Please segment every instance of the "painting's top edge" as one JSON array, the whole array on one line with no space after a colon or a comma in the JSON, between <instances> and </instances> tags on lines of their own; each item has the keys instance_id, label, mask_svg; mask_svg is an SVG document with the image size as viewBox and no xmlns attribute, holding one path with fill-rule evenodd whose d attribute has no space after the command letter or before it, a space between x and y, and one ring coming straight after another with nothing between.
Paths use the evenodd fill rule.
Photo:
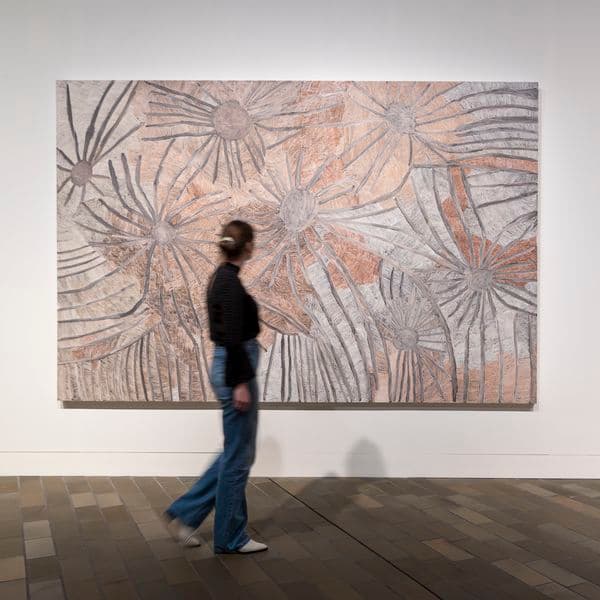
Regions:
<instances>
[{"instance_id":1,"label":"painting's top edge","mask_svg":"<svg viewBox=\"0 0 600 600\"><path fill-rule=\"evenodd\" d=\"M358 81L362 83L434 83L438 84L445 83L449 84L470 83L490 83L501 82L497 79L478 79L474 80L464 79L455 80L447 79L433 80L435 79L191 79L163 79L157 78L153 79L143 78L145 79L126 78L124 79L116 79L115 82L135 81L152 82L194 82L204 83L211 82L234 83L261 82L265 83L278 82L294 82L299 83L303 82L320 83L350 83ZM106 82L112 80L106 79L73 78L71 79L55 79L56 84L74 82ZM539 81L519 80L502 80L501 83L513 84L517 83L530 85L535 87L539 87Z\"/></svg>"}]
</instances>

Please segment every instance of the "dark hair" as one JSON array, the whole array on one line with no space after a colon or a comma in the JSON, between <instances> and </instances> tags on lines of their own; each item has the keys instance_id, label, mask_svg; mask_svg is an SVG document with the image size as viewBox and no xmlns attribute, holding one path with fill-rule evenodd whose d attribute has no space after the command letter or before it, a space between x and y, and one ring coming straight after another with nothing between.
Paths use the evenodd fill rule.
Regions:
<instances>
[{"instance_id":1,"label":"dark hair","mask_svg":"<svg viewBox=\"0 0 600 600\"><path fill-rule=\"evenodd\" d=\"M254 233L251 225L243 221L237 220L233 220L225 225L222 230L221 237L218 244L220 249L227 259L234 260L239 258L242 254L247 243L252 242L254 238Z\"/></svg>"}]
</instances>

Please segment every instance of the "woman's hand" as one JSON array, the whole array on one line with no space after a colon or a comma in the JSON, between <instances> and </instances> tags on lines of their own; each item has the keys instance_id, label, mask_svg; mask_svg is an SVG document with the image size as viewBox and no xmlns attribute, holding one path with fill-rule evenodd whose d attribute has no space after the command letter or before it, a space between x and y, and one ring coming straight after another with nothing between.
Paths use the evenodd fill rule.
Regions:
<instances>
[{"instance_id":1,"label":"woman's hand","mask_svg":"<svg viewBox=\"0 0 600 600\"><path fill-rule=\"evenodd\" d=\"M248 383L241 383L234 387L233 393L233 397L234 409L244 412L248 410L250 406L251 398Z\"/></svg>"}]
</instances>

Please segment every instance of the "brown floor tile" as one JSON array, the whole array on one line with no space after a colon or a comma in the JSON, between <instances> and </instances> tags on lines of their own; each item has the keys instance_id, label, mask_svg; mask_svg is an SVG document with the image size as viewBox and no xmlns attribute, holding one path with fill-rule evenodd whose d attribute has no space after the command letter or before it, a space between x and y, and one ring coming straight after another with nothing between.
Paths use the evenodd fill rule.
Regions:
<instances>
[{"instance_id":1,"label":"brown floor tile","mask_svg":"<svg viewBox=\"0 0 600 600\"><path fill-rule=\"evenodd\" d=\"M141 600L181 600L176 590L163 581L157 581L153 582L143 582L135 586L137 594Z\"/></svg>"},{"instance_id":2,"label":"brown floor tile","mask_svg":"<svg viewBox=\"0 0 600 600\"><path fill-rule=\"evenodd\" d=\"M0 494L5 494L9 493L18 492L18 478L10 476L4 476L0 478Z\"/></svg>"},{"instance_id":3,"label":"brown floor tile","mask_svg":"<svg viewBox=\"0 0 600 600\"><path fill-rule=\"evenodd\" d=\"M469 522L475 525L480 525L490 523L491 521L488 517L471 509L464 507L449 507L449 511Z\"/></svg>"},{"instance_id":4,"label":"brown floor tile","mask_svg":"<svg viewBox=\"0 0 600 600\"><path fill-rule=\"evenodd\" d=\"M529 567L511 559L504 559L494 563L495 566L530 586L536 586L551 582L550 580L542 574L529 568Z\"/></svg>"},{"instance_id":5,"label":"brown floor tile","mask_svg":"<svg viewBox=\"0 0 600 600\"><path fill-rule=\"evenodd\" d=\"M585 582L582 578L545 560L539 560L527 563L528 567L546 576L550 579L561 585L567 586L567 587L576 585Z\"/></svg>"},{"instance_id":6,"label":"brown floor tile","mask_svg":"<svg viewBox=\"0 0 600 600\"><path fill-rule=\"evenodd\" d=\"M580 600L581 596L574 592L556 583L549 583L538 587L537 590L543 593L547 597L553 598L559 600Z\"/></svg>"},{"instance_id":7,"label":"brown floor tile","mask_svg":"<svg viewBox=\"0 0 600 600\"><path fill-rule=\"evenodd\" d=\"M31 540L39 538L48 538L52 536L49 520L38 520L40 521L23 522L23 528L24 536L25 540Z\"/></svg>"},{"instance_id":8,"label":"brown floor tile","mask_svg":"<svg viewBox=\"0 0 600 600\"><path fill-rule=\"evenodd\" d=\"M304 581L304 573L295 568L293 564L283 559L273 558L270 559L262 560L260 563L260 567L267 575L273 581L278 584L283 583L290 583L296 581Z\"/></svg>"},{"instance_id":9,"label":"brown floor tile","mask_svg":"<svg viewBox=\"0 0 600 600\"><path fill-rule=\"evenodd\" d=\"M33 491L31 492L22 492L20 495L20 504L21 508L25 508L41 506L45 506L45 501L43 493L40 491Z\"/></svg>"},{"instance_id":10,"label":"brown floor tile","mask_svg":"<svg viewBox=\"0 0 600 600\"><path fill-rule=\"evenodd\" d=\"M66 522L76 522L76 515L73 509L70 504L65 505L51 506L48 509L48 519L53 523L59 523L62 525Z\"/></svg>"},{"instance_id":11,"label":"brown floor tile","mask_svg":"<svg viewBox=\"0 0 600 600\"><path fill-rule=\"evenodd\" d=\"M333 578L328 580L320 582L315 586L317 589L321 597L333 600L361 600L363 597L353 588L345 582Z\"/></svg>"},{"instance_id":12,"label":"brown floor tile","mask_svg":"<svg viewBox=\"0 0 600 600\"><path fill-rule=\"evenodd\" d=\"M60 561L63 579L65 581L85 581L93 579L94 575L91 564L88 557L82 554L59 560Z\"/></svg>"},{"instance_id":13,"label":"brown floor tile","mask_svg":"<svg viewBox=\"0 0 600 600\"><path fill-rule=\"evenodd\" d=\"M27 507L21 508L20 513L23 521L33 521L48 520L49 516L48 510L47 506L35 506L31 507Z\"/></svg>"},{"instance_id":14,"label":"brown floor tile","mask_svg":"<svg viewBox=\"0 0 600 600\"><path fill-rule=\"evenodd\" d=\"M31 600L64 600L65 598L62 583L60 579L56 579L52 580L47 580L29 583L29 592Z\"/></svg>"},{"instance_id":15,"label":"brown floor tile","mask_svg":"<svg viewBox=\"0 0 600 600\"><path fill-rule=\"evenodd\" d=\"M521 532L513 528L492 521L492 522L483 524L482 527L499 537L511 542L520 542L528 539L528 536Z\"/></svg>"},{"instance_id":16,"label":"brown floor tile","mask_svg":"<svg viewBox=\"0 0 600 600\"><path fill-rule=\"evenodd\" d=\"M237 582L231 574L225 567L220 559L216 557L210 558L192 562L192 565L199 575L201 580L210 591L218 598L235 598L242 597L242 588Z\"/></svg>"},{"instance_id":17,"label":"brown floor tile","mask_svg":"<svg viewBox=\"0 0 600 600\"><path fill-rule=\"evenodd\" d=\"M20 524L22 521L22 510L18 507L10 507L0 510L0 523L15 523Z\"/></svg>"},{"instance_id":18,"label":"brown floor tile","mask_svg":"<svg viewBox=\"0 0 600 600\"><path fill-rule=\"evenodd\" d=\"M119 492L122 501L129 509L138 508L150 508L151 505L147 498L140 492Z\"/></svg>"},{"instance_id":19,"label":"brown floor tile","mask_svg":"<svg viewBox=\"0 0 600 600\"><path fill-rule=\"evenodd\" d=\"M573 530L556 523L545 523L537 527L541 531L546 532L560 540L564 540L568 542L578 543L581 542L589 542L590 538Z\"/></svg>"},{"instance_id":20,"label":"brown floor tile","mask_svg":"<svg viewBox=\"0 0 600 600\"><path fill-rule=\"evenodd\" d=\"M131 521L118 521L116 522L108 522L108 528L109 536L114 540L144 539L139 529L135 523Z\"/></svg>"},{"instance_id":21,"label":"brown floor tile","mask_svg":"<svg viewBox=\"0 0 600 600\"><path fill-rule=\"evenodd\" d=\"M104 521L85 521L80 524L80 535L84 541L97 540L108 540L111 536L111 531L108 523Z\"/></svg>"},{"instance_id":22,"label":"brown floor tile","mask_svg":"<svg viewBox=\"0 0 600 600\"><path fill-rule=\"evenodd\" d=\"M92 567L95 576L95 580L101 585L109 583L127 580L129 576L124 564L118 556L111 560L102 560L100 561L92 560Z\"/></svg>"},{"instance_id":23,"label":"brown floor tile","mask_svg":"<svg viewBox=\"0 0 600 600\"><path fill-rule=\"evenodd\" d=\"M311 557L311 553L291 535L286 534L275 536L269 539L269 548L268 552L275 557L281 557L291 561ZM295 534L299 536L303 534Z\"/></svg>"},{"instance_id":24,"label":"brown floor tile","mask_svg":"<svg viewBox=\"0 0 600 600\"><path fill-rule=\"evenodd\" d=\"M67 600L102 600L102 596L100 590L96 581L88 580L90 581L75 581L65 580L63 586L64 584L65 593Z\"/></svg>"},{"instance_id":25,"label":"brown floor tile","mask_svg":"<svg viewBox=\"0 0 600 600\"><path fill-rule=\"evenodd\" d=\"M92 506L96 506L96 498L92 492L83 492L79 493L71 493L71 501L74 507L75 508L79 508Z\"/></svg>"},{"instance_id":26,"label":"brown floor tile","mask_svg":"<svg viewBox=\"0 0 600 600\"><path fill-rule=\"evenodd\" d=\"M0 539L11 537L18 537L22 535L22 525L20 521L16 520L0 520Z\"/></svg>"},{"instance_id":27,"label":"brown floor tile","mask_svg":"<svg viewBox=\"0 0 600 600\"><path fill-rule=\"evenodd\" d=\"M518 543L519 547L529 552L533 558L525 559L521 557L520 562L530 562L534 560L542 558L551 562L555 561L557 562L567 558L563 549L555 546L550 546L547 542L543 542L539 540L528 539L528 540Z\"/></svg>"},{"instance_id":28,"label":"brown floor tile","mask_svg":"<svg viewBox=\"0 0 600 600\"><path fill-rule=\"evenodd\" d=\"M183 550L173 539L169 538L170 539L158 539L149 541L148 545L155 557L159 560L163 560L182 557L183 555Z\"/></svg>"},{"instance_id":29,"label":"brown floor tile","mask_svg":"<svg viewBox=\"0 0 600 600\"><path fill-rule=\"evenodd\" d=\"M177 598L184 600L211 600L213 597L209 591L201 581L192 581L174 585L172 587L177 594Z\"/></svg>"},{"instance_id":30,"label":"brown floor tile","mask_svg":"<svg viewBox=\"0 0 600 600\"><path fill-rule=\"evenodd\" d=\"M244 587L244 591L248 598L254 600L286 600L287 596L281 588L272 581L261 581L245 586Z\"/></svg>"},{"instance_id":31,"label":"brown floor tile","mask_svg":"<svg viewBox=\"0 0 600 600\"><path fill-rule=\"evenodd\" d=\"M24 549L22 537L14 537L4 538L0 539L0 559L24 554Z\"/></svg>"},{"instance_id":32,"label":"brown floor tile","mask_svg":"<svg viewBox=\"0 0 600 600\"><path fill-rule=\"evenodd\" d=\"M323 563L325 567L330 573L332 577L335 577L352 585L353 583L357 582L374 581L374 576L369 572L361 567L355 562L344 557L340 557L328 560Z\"/></svg>"},{"instance_id":33,"label":"brown floor tile","mask_svg":"<svg viewBox=\"0 0 600 600\"><path fill-rule=\"evenodd\" d=\"M56 552L52 538L48 537L49 538L41 538L29 540L25 540L25 555L27 559L36 559L38 558L54 556Z\"/></svg>"},{"instance_id":34,"label":"brown floor tile","mask_svg":"<svg viewBox=\"0 0 600 600\"><path fill-rule=\"evenodd\" d=\"M353 584L353 588L364 598L370 598L380 600L398 600L399 596L384 584L377 581L373 581L371 582L362 582Z\"/></svg>"},{"instance_id":35,"label":"brown floor tile","mask_svg":"<svg viewBox=\"0 0 600 600\"><path fill-rule=\"evenodd\" d=\"M94 505L95 506L88 506L75 508L74 510L76 518L80 523L91 521L104 521L102 513L98 507Z\"/></svg>"},{"instance_id":36,"label":"brown floor tile","mask_svg":"<svg viewBox=\"0 0 600 600\"><path fill-rule=\"evenodd\" d=\"M109 477L91 477L87 478L91 491L97 494L113 493L115 490Z\"/></svg>"},{"instance_id":37,"label":"brown floor tile","mask_svg":"<svg viewBox=\"0 0 600 600\"><path fill-rule=\"evenodd\" d=\"M140 538L117 540L115 541L118 551L122 558L126 561L142 559L150 559L155 558L150 547L143 538L139 537Z\"/></svg>"},{"instance_id":38,"label":"brown floor tile","mask_svg":"<svg viewBox=\"0 0 600 600\"><path fill-rule=\"evenodd\" d=\"M60 507L70 507L70 498L68 493L64 490L62 491L46 491L47 510L49 511L51 508Z\"/></svg>"},{"instance_id":39,"label":"brown floor tile","mask_svg":"<svg viewBox=\"0 0 600 600\"><path fill-rule=\"evenodd\" d=\"M108 492L104 493L96 494L96 500L97 504L101 509L104 508L114 507L124 505L117 492Z\"/></svg>"},{"instance_id":40,"label":"brown floor tile","mask_svg":"<svg viewBox=\"0 0 600 600\"><path fill-rule=\"evenodd\" d=\"M473 556L467 552L443 539L438 539L434 540L424 541L425 544L437 552L441 554L450 560L457 561L467 560L473 558Z\"/></svg>"},{"instance_id":41,"label":"brown floor tile","mask_svg":"<svg viewBox=\"0 0 600 600\"><path fill-rule=\"evenodd\" d=\"M59 560L56 556L52 556L48 557L38 558L31 560L26 560L26 568L27 576L30 580L43 579L58 579L62 573Z\"/></svg>"},{"instance_id":42,"label":"brown floor tile","mask_svg":"<svg viewBox=\"0 0 600 600\"><path fill-rule=\"evenodd\" d=\"M154 581L162 581L166 579L160 562L152 556L146 558L129 560L125 562L126 569L129 575L129 579L135 584L144 583Z\"/></svg>"},{"instance_id":43,"label":"brown floor tile","mask_svg":"<svg viewBox=\"0 0 600 600\"><path fill-rule=\"evenodd\" d=\"M169 585L174 585L176 584L199 580L198 574L194 569L191 564L187 562L184 558L176 558L160 561L160 563L166 580Z\"/></svg>"},{"instance_id":44,"label":"brown floor tile","mask_svg":"<svg viewBox=\"0 0 600 600\"><path fill-rule=\"evenodd\" d=\"M125 522L134 524L134 522L131 516L127 510L124 506L115 505L115 506L106 507L101 509L102 514L105 520L109 523L123 523Z\"/></svg>"},{"instance_id":45,"label":"brown floor tile","mask_svg":"<svg viewBox=\"0 0 600 600\"><path fill-rule=\"evenodd\" d=\"M121 582L110 583L102 586L102 590L104 597L108 600L139 600L139 596L135 588L131 582L127 581L119 581Z\"/></svg>"},{"instance_id":46,"label":"brown floor tile","mask_svg":"<svg viewBox=\"0 0 600 600\"><path fill-rule=\"evenodd\" d=\"M59 534L53 536L53 540L57 555L61 560L67 558L74 556L79 556L86 549L82 539L68 534L63 536L61 531Z\"/></svg>"},{"instance_id":47,"label":"brown floor tile","mask_svg":"<svg viewBox=\"0 0 600 600\"><path fill-rule=\"evenodd\" d=\"M0 582L16 580L25 578L25 564L23 556L14 556L0 559Z\"/></svg>"},{"instance_id":48,"label":"brown floor tile","mask_svg":"<svg viewBox=\"0 0 600 600\"><path fill-rule=\"evenodd\" d=\"M256 561L254 561L252 556L237 555L234 554L230 555L220 555L219 557L222 561L224 566L231 574L238 584L242 586L251 584L260 581L268 580L269 578Z\"/></svg>"},{"instance_id":49,"label":"brown floor tile","mask_svg":"<svg viewBox=\"0 0 600 600\"><path fill-rule=\"evenodd\" d=\"M572 591L589 600L600 600L600 586L598 586L588 582L587 582L571 587Z\"/></svg>"},{"instance_id":50,"label":"brown floor tile","mask_svg":"<svg viewBox=\"0 0 600 600\"><path fill-rule=\"evenodd\" d=\"M149 508L143 508L141 509L131 509L129 512L131 516L136 523L141 524L155 521L159 520L160 515L153 509Z\"/></svg>"},{"instance_id":51,"label":"brown floor tile","mask_svg":"<svg viewBox=\"0 0 600 600\"><path fill-rule=\"evenodd\" d=\"M171 536L162 520L157 520L144 523L138 524L138 528L146 540L149 541L161 539L171 539Z\"/></svg>"},{"instance_id":52,"label":"brown floor tile","mask_svg":"<svg viewBox=\"0 0 600 600\"><path fill-rule=\"evenodd\" d=\"M289 600L304 600L308 598L312 600L319 600L327 597L320 591L319 586L304 582L292 582L294 583L281 584L280 586Z\"/></svg>"},{"instance_id":53,"label":"brown floor tile","mask_svg":"<svg viewBox=\"0 0 600 600\"><path fill-rule=\"evenodd\" d=\"M69 493L81 493L90 491L90 485L88 479L89 478L77 476L68 476L64 478L65 486Z\"/></svg>"},{"instance_id":54,"label":"brown floor tile","mask_svg":"<svg viewBox=\"0 0 600 600\"><path fill-rule=\"evenodd\" d=\"M593 583L598 586L600 586L600 559L594 556L594 559L590 561L589 560L583 561L580 560L576 561L564 561L560 566L576 575Z\"/></svg>"},{"instance_id":55,"label":"brown floor tile","mask_svg":"<svg viewBox=\"0 0 600 600\"><path fill-rule=\"evenodd\" d=\"M27 586L26 582L23 578L22 580L14 581L0 582L0 597L3 600L27 600Z\"/></svg>"}]
</instances>

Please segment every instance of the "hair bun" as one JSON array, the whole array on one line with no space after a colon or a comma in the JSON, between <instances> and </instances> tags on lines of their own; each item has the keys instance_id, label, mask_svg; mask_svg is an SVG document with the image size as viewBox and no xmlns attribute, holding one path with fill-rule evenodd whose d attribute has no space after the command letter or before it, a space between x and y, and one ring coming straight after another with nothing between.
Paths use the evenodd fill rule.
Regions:
<instances>
[{"instance_id":1,"label":"hair bun","mask_svg":"<svg viewBox=\"0 0 600 600\"><path fill-rule=\"evenodd\" d=\"M219 241L219 245L223 247L231 248L232 247L236 244L236 242L234 238L229 236L223 236Z\"/></svg>"},{"instance_id":2,"label":"hair bun","mask_svg":"<svg viewBox=\"0 0 600 600\"><path fill-rule=\"evenodd\" d=\"M253 232L252 227L247 223L239 220L235 220L226 224L223 228L217 242L219 248L225 256L227 260L233 260L244 256L245 248L248 243L253 241Z\"/></svg>"}]
</instances>

